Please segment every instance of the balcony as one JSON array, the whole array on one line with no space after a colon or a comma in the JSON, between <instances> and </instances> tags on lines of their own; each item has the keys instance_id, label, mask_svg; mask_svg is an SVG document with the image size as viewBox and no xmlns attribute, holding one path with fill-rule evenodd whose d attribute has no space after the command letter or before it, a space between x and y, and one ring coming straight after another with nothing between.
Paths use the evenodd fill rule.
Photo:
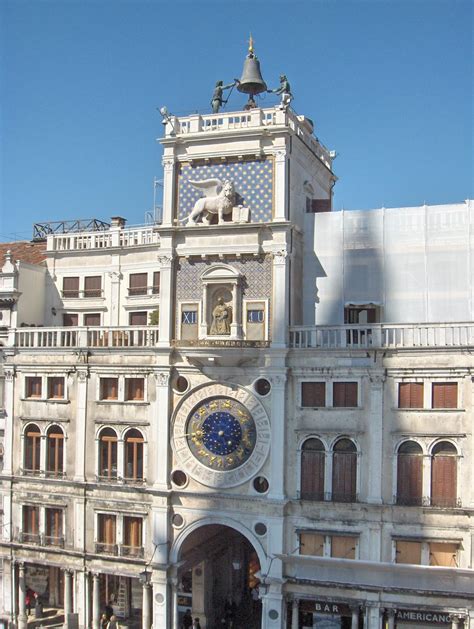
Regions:
<instances>
[{"instance_id":1,"label":"balcony","mask_svg":"<svg viewBox=\"0 0 474 629\"><path fill-rule=\"evenodd\" d=\"M32 533L24 531L20 531L22 532L19 532L18 537L20 543L33 544L39 545L40 543L40 537L39 533Z\"/></svg>"},{"instance_id":2,"label":"balcony","mask_svg":"<svg viewBox=\"0 0 474 629\"><path fill-rule=\"evenodd\" d=\"M148 245L159 246L159 234L153 226L139 226L125 229L111 229L107 231L75 232L63 234L53 234L48 236L47 241L47 251L61 251L59 252L90 250L91 249L106 249L116 247L126 248L131 247L147 246Z\"/></svg>"},{"instance_id":3,"label":"balcony","mask_svg":"<svg viewBox=\"0 0 474 629\"><path fill-rule=\"evenodd\" d=\"M296 349L306 349L306 348L327 350L350 349L400 349L423 348L460 347L474 346L474 324L470 322L454 323L384 324L356 325L322 326L294 326L290 328L290 347Z\"/></svg>"},{"instance_id":4,"label":"balcony","mask_svg":"<svg viewBox=\"0 0 474 629\"><path fill-rule=\"evenodd\" d=\"M50 536L47 535L43 536L42 542L44 546L49 546L61 548L64 548L64 537L62 536Z\"/></svg>"},{"instance_id":5,"label":"balcony","mask_svg":"<svg viewBox=\"0 0 474 629\"><path fill-rule=\"evenodd\" d=\"M125 326L121 327L83 327L19 328L10 330L9 345L19 348L41 349L58 348L80 349L85 348L143 348L156 346L158 339L158 326Z\"/></svg>"},{"instance_id":6,"label":"balcony","mask_svg":"<svg viewBox=\"0 0 474 629\"><path fill-rule=\"evenodd\" d=\"M67 289L61 291L61 295L63 299L82 299L103 298L103 290L98 288L99 289L91 289L79 290Z\"/></svg>"},{"instance_id":7,"label":"balcony","mask_svg":"<svg viewBox=\"0 0 474 629\"><path fill-rule=\"evenodd\" d=\"M144 548L141 546L132 546L120 545L120 556L124 557L143 558L144 556Z\"/></svg>"},{"instance_id":8,"label":"balcony","mask_svg":"<svg viewBox=\"0 0 474 629\"><path fill-rule=\"evenodd\" d=\"M101 542L96 542L95 545L95 549L96 553L101 554L105 554L117 556L118 554L118 548L117 544Z\"/></svg>"}]
</instances>

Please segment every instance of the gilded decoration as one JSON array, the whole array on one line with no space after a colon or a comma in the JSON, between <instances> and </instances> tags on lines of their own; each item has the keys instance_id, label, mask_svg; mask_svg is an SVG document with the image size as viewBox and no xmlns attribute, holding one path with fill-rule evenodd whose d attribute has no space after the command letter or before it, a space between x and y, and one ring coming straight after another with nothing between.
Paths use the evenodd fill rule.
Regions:
<instances>
[{"instance_id":1,"label":"gilded decoration","mask_svg":"<svg viewBox=\"0 0 474 629\"><path fill-rule=\"evenodd\" d=\"M178 171L177 199L178 215L178 222L184 222L189 217L202 195L202 191L195 186L196 182L212 179L228 180L233 182L235 189L235 205L250 209L250 223L262 223L271 221L273 213L273 159L258 160L238 161L210 164L198 164L182 163Z\"/></svg>"}]
</instances>

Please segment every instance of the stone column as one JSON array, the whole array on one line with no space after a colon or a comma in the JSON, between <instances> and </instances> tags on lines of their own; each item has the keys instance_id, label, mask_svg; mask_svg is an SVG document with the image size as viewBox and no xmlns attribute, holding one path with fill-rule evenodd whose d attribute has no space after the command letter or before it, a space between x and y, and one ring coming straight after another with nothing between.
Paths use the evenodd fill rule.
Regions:
<instances>
[{"instance_id":1,"label":"stone column","mask_svg":"<svg viewBox=\"0 0 474 629\"><path fill-rule=\"evenodd\" d=\"M459 629L461 618L459 615L455 614L454 614L452 615L451 616L451 629Z\"/></svg>"},{"instance_id":2,"label":"stone column","mask_svg":"<svg viewBox=\"0 0 474 629\"><path fill-rule=\"evenodd\" d=\"M152 482L154 487L161 490L166 491L169 486L169 477L170 473L169 464L170 455L169 450L169 402L170 404L169 384L170 374L168 369L164 369L155 372L156 388L156 399L154 404L151 436L150 443L154 444L155 448L154 457L148 456L148 465L153 468L147 472L146 477Z\"/></svg>"},{"instance_id":3,"label":"stone column","mask_svg":"<svg viewBox=\"0 0 474 629\"><path fill-rule=\"evenodd\" d=\"M370 472L368 479L368 489L367 502L374 504L382 504L382 439L383 421L382 421L384 409L383 400L383 390L385 378L382 374L374 374L370 376L370 382L368 395L369 399L364 406L369 406L369 412L367 416L368 452L368 468Z\"/></svg>"},{"instance_id":4,"label":"stone column","mask_svg":"<svg viewBox=\"0 0 474 629\"><path fill-rule=\"evenodd\" d=\"M171 596L172 602L171 600L172 608L171 612L172 614L172 629L179 629L178 620L178 582L177 578L172 578L171 583L171 590L172 594Z\"/></svg>"},{"instance_id":5,"label":"stone column","mask_svg":"<svg viewBox=\"0 0 474 629\"><path fill-rule=\"evenodd\" d=\"M299 600L295 598L294 598L292 602L292 610L291 625L291 629L299 629Z\"/></svg>"},{"instance_id":6,"label":"stone column","mask_svg":"<svg viewBox=\"0 0 474 629\"><path fill-rule=\"evenodd\" d=\"M395 620L396 610L392 608L391 608L386 609L386 610L388 626L388 629L395 629Z\"/></svg>"},{"instance_id":7,"label":"stone column","mask_svg":"<svg viewBox=\"0 0 474 629\"><path fill-rule=\"evenodd\" d=\"M284 485L284 471L285 467L283 461L285 454L285 396L286 374L272 376L271 405L272 428L271 435L271 476L269 496L273 499L284 499L285 492Z\"/></svg>"},{"instance_id":8,"label":"stone column","mask_svg":"<svg viewBox=\"0 0 474 629\"><path fill-rule=\"evenodd\" d=\"M92 616L92 629L99 629L100 617L100 589L99 574L93 573L93 593Z\"/></svg>"},{"instance_id":9,"label":"stone column","mask_svg":"<svg viewBox=\"0 0 474 629\"><path fill-rule=\"evenodd\" d=\"M67 624L67 615L73 613L72 586L73 572L68 569L64 569L64 609L65 621Z\"/></svg>"},{"instance_id":10,"label":"stone column","mask_svg":"<svg viewBox=\"0 0 474 629\"><path fill-rule=\"evenodd\" d=\"M142 629L151 629L151 610L152 588L152 583L143 583L142 602Z\"/></svg>"},{"instance_id":11,"label":"stone column","mask_svg":"<svg viewBox=\"0 0 474 629\"><path fill-rule=\"evenodd\" d=\"M18 629L27 629L26 603L26 593L25 570L24 563L20 563L18 567L19 580L18 587Z\"/></svg>"},{"instance_id":12,"label":"stone column","mask_svg":"<svg viewBox=\"0 0 474 629\"><path fill-rule=\"evenodd\" d=\"M364 625L367 629L381 629L381 610L378 604L368 602L366 606L366 619Z\"/></svg>"},{"instance_id":13,"label":"stone column","mask_svg":"<svg viewBox=\"0 0 474 629\"><path fill-rule=\"evenodd\" d=\"M288 257L288 253L285 248L274 253L273 258L273 298L271 310L272 312L272 324L271 329L272 347L286 347L286 339L288 322L289 304L289 300L287 296L288 274L288 267L287 263Z\"/></svg>"},{"instance_id":14,"label":"stone column","mask_svg":"<svg viewBox=\"0 0 474 629\"><path fill-rule=\"evenodd\" d=\"M357 606L355 607L351 607L351 629L358 629L359 625L359 607Z\"/></svg>"},{"instance_id":15,"label":"stone column","mask_svg":"<svg viewBox=\"0 0 474 629\"><path fill-rule=\"evenodd\" d=\"M172 265L173 260L171 252L159 255L158 258L160 265L160 294L159 317L159 340L157 345L163 347L168 347L171 339L173 338L172 321L173 321L172 310L174 306L173 291Z\"/></svg>"}]
</instances>

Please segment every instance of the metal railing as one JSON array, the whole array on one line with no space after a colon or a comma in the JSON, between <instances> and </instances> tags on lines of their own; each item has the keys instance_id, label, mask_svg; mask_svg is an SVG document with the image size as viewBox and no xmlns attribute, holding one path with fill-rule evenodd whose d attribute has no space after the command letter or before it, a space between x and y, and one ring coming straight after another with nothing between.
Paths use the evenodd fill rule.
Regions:
<instances>
[{"instance_id":1,"label":"metal railing","mask_svg":"<svg viewBox=\"0 0 474 629\"><path fill-rule=\"evenodd\" d=\"M380 324L325 326L294 326L290 328L290 347L298 349L311 348L328 350L329 349L420 348L441 347L461 347L474 345L474 324L470 322L452 323Z\"/></svg>"},{"instance_id":2,"label":"metal railing","mask_svg":"<svg viewBox=\"0 0 474 629\"><path fill-rule=\"evenodd\" d=\"M118 548L117 544L108 543L100 542L96 542L95 545L95 549L96 553L114 555L118 555Z\"/></svg>"},{"instance_id":3,"label":"metal railing","mask_svg":"<svg viewBox=\"0 0 474 629\"><path fill-rule=\"evenodd\" d=\"M125 557L129 557L144 558L144 548L141 546L132 546L120 545L119 551L121 556Z\"/></svg>"}]
</instances>

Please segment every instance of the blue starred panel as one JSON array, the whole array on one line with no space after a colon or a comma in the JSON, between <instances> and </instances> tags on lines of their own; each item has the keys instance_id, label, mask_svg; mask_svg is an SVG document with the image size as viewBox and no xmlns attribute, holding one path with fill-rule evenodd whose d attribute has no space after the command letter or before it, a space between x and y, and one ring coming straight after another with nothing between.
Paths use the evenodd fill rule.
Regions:
<instances>
[{"instance_id":1,"label":"blue starred panel","mask_svg":"<svg viewBox=\"0 0 474 629\"><path fill-rule=\"evenodd\" d=\"M217 178L223 181L227 178L233 180L236 192L236 205L242 205L250 209L250 222L255 223L271 222L273 212L273 162L269 159L256 161L230 162L215 164L202 164L193 166L186 163L182 164L178 179L178 221L182 221L189 215L198 199L203 195L202 191L197 189L190 184L188 180L197 181L213 178Z\"/></svg>"}]
</instances>

